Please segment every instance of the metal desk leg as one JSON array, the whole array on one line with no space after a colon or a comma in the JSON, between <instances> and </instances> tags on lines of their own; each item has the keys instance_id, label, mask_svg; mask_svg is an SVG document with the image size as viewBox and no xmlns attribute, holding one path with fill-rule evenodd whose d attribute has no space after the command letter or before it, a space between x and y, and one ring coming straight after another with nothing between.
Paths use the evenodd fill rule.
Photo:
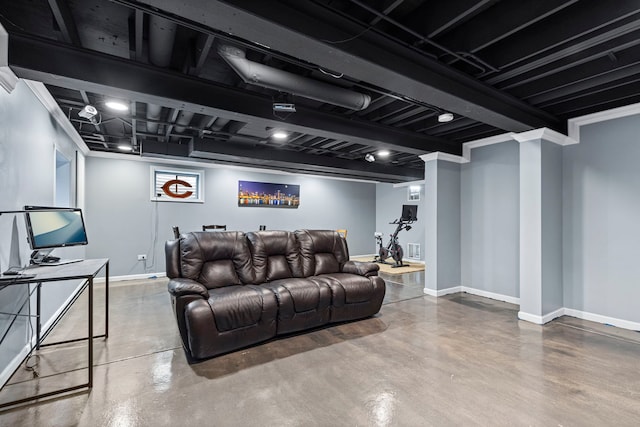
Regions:
<instances>
[{"instance_id":1,"label":"metal desk leg","mask_svg":"<svg viewBox=\"0 0 640 427\"><path fill-rule=\"evenodd\" d=\"M109 316L109 262L107 261L105 268L105 339L108 338Z\"/></svg>"},{"instance_id":2,"label":"metal desk leg","mask_svg":"<svg viewBox=\"0 0 640 427\"><path fill-rule=\"evenodd\" d=\"M89 278L88 295L88 388L92 388L93 382L93 284L93 277Z\"/></svg>"},{"instance_id":3,"label":"metal desk leg","mask_svg":"<svg viewBox=\"0 0 640 427\"><path fill-rule=\"evenodd\" d=\"M41 282L37 283L37 288L36 292L37 296L37 300L36 305L37 303L36 326L36 350L40 349L41 324Z\"/></svg>"}]
</instances>

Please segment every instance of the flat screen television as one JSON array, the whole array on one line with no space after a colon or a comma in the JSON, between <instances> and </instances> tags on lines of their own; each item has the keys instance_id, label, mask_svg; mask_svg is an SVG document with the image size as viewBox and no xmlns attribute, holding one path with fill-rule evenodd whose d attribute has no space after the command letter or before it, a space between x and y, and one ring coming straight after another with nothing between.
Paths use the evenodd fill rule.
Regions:
<instances>
[{"instance_id":1,"label":"flat screen television","mask_svg":"<svg viewBox=\"0 0 640 427\"><path fill-rule=\"evenodd\" d=\"M401 221L412 222L417 221L417 212L418 206L416 205L403 205L402 208Z\"/></svg>"},{"instance_id":2,"label":"flat screen television","mask_svg":"<svg viewBox=\"0 0 640 427\"><path fill-rule=\"evenodd\" d=\"M80 245L86 245L88 242L86 230L81 209L75 208L57 208L25 207L25 220L27 227L28 240L32 250L50 249L64 247Z\"/></svg>"}]
</instances>

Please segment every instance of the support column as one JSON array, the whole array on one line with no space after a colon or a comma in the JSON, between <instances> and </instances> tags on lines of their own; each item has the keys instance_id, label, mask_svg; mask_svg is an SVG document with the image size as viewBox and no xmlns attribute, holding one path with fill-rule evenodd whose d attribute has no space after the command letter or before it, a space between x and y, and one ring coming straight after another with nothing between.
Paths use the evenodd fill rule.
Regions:
<instances>
[{"instance_id":1,"label":"support column","mask_svg":"<svg viewBox=\"0 0 640 427\"><path fill-rule=\"evenodd\" d=\"M520 144L520 303L518 318L542 325L564 314L563 303L562 274L562 145L568 144L567 137L546 128L513 135Z\"/></svg>"},{"instance_id":2,"label":"support column","mask_svg":"<svg viewBox=\"0 0 640 427\"><path fill-rule=\"evenodd\" d=\"M426 269L424 293L434 296L439 296L461 291L461 233L460 210L460 164L466 161L460 157L438 152L420 156L425 162L425 197L422 206L423 217L425 222L425 265Z\"/></svg>"},{"instance_id":3,"label":"support column","mask_svg":"<svg viewBox=\"0 0 640 427\"><path fill-rule=\"evenodd\" d=\"M0 25L0 85L7 93L11 93L14 89L18 82L18 78L17 77L10 68L8 62L8 34L1 23Z\"/></svg>"}]
</instances>

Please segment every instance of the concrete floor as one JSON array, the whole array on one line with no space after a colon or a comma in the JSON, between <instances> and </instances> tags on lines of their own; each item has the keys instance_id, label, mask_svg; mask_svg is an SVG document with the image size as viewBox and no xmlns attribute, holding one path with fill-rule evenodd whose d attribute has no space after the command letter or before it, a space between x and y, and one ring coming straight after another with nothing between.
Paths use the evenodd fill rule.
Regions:
<instances>
[{"instance_id":1,"label":"concrete floor","mask_svg":"<svg viewBox=\"0 0 640 427\"><path fill-rule=\"evenodd\" d=\"M0 426L172 426L190 424L210 426L581 426L640 426L640 334L566 317L542 327L517 320L517 306L467 294L457 294L439 298L422 295L424 272L384 277L389 280L385 303L376 317L275 340L189 366L182 350L166 290L166 279L112 283L110 338L95 340L96 363L94 387L89 394L85 392L0 413ZM40 391L85 378L86 343L41 350L38 380L31 380L32 373L20 369L0 393L0 401L7 401L37 386ZM84 332L85 301L81 298L50 339L65 339ZM104 324L97 322L96 331L100 331Z\"/></svg>"}]
</instances>

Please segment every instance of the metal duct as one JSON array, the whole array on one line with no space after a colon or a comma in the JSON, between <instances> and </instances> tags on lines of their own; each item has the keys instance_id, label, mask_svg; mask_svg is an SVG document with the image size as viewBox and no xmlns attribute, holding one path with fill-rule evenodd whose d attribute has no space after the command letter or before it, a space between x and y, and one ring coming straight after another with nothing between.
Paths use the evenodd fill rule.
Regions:
<instances>
[{"instance_id":1,"label":"metal duct","mask_svg":"<svg viewBox=\"0 0 640 427\"><path fill-rule=\"evenodd\" d=\"M322 82L270 67L246 59L245 53L241 48L225 44L218 44L218 53L240 76L244 82L285 92L354 110L363 110L369 106L371 99L369 95L358 93Z\"/></svg>"},{"instance_id":2,"label":"metal duct","mask_svg":"<svg viewBox=\"0 0 640 427\"><path fill-rule=\"evenodd\" d=\"M149 20L149 61L154 65L167 68L170 65L174 44L177 25L176 23L155 15L150 15ZM154 104L147 104L147 111L146 115L147 119L159 121L161 116L162 107ZM147 131L154 134L158 133L158 123L147 122Z\"/></svg>"},{"instance_id":3,"label":"metal duct","mask_svg":"<svg viewBox=\"0 0 640 427\"><path fill-rule=\"evenodd\" d=\"M185 126L189 125L195 113L188 111L182 110L179 114L174 126L174 130L178 133L184 133L186 129ZM171 141L177 141L179 138L172 138Z\"/></svg>"},{"instance_id":4,"label":"metal duct","mask_svg":"<svg viewBox=\"0 0 640 427\"><path fill-rule=\"evenodd\" d=\"M159 121L161 116L162 107L158 105L149 103L147 105L146 118L152 120ZM155 134L158 132L158 123L147 122L147 132Z\"/></svg>"},{"instance_id":5,"label":"metal duct","mask_svg":"<svg viewBox=\"0 0 640 427\"><path fill-rule=\"evenodd\" d=\"M176 23L155 15L150 15L149 22L149 60L154 65L162 67L167 67L170 65L174 43L177 25Z\"/></svg>"}]
</instances>

